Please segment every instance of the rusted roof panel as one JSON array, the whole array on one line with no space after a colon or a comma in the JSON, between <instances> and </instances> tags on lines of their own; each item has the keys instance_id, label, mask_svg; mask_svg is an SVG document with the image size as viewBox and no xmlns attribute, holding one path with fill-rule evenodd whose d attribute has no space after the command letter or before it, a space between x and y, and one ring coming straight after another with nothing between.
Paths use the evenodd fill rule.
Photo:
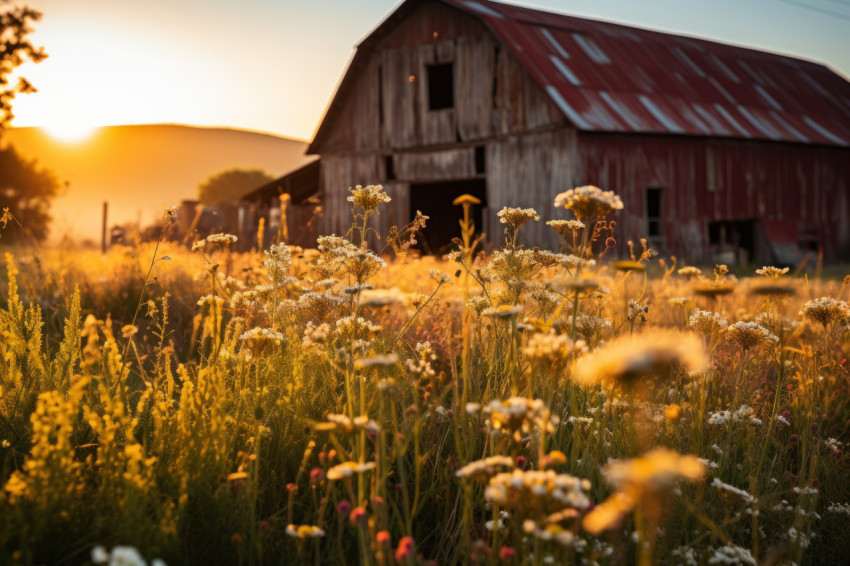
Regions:
<instances>
[{"instance_id":1,"label":"rusted roof panel","mask_svg":"<svg viewBox=\"0 0 850 566\"><path fill-rule=\"evenodd\" d=\"M482 19L579 130L605 132L630 132L711 136L842 146L850 147L850 83L823 65L786 56L702 40L482 0L442 0L448 4Z\"/></svg>"}]
</instances>

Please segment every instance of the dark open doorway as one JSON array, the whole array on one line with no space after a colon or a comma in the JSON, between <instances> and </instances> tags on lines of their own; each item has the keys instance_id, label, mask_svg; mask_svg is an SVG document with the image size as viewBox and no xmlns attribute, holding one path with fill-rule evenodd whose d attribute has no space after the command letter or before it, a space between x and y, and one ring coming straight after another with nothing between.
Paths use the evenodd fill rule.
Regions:
<instances>
[{"instance_id":1,"label":"dark open doorway","mask_svg":"<svg viewBox=\"0 0 850 566\"><path fill-rule=\"evenodd\" d=\"M721 263L729 263L744 264L756 261L764 255L759 240L759 221L755 219L745 219L741 220L715 221L709 223L709 242L713 257L713 261Z\"/></svg>"},{"instance_id":2,"label":"dark open doorway","mask_svg":"<svg viewBox=\"0 0 850 566\"><path fill-rule=\"evenodd\" d=\"M427 253L445 253L451 246L451 239L460 235L460 228L458 222L462 217L462 207L453 205L451 201L463 194L470 194L481 200L481 204L473 208L473 216L477 232L483 231L482 216L482 208L486 206L486 179L471 179L467 180L420 184L410 184L410 217L413 218L417 210L430 217L421 240L421 249Z\"/></svg>"}]
</instances>

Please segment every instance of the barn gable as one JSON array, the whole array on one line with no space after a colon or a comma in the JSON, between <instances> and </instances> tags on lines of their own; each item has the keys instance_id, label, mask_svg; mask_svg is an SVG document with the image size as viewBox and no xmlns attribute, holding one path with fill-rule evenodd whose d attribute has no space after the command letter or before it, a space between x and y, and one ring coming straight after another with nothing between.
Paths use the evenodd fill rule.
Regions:
<instances>
[{"instance_id":1,"label":"barn gable","mask_svg":"<svg viewBox=\"0 0 850 566\"><path fill-rule=\"evenodd\" d=\"M535 84L528 73L477 17L465 13L443 2L411 0L401 6L361 43L307 152L333 154L336 150L362 151L471 143L482 139L555 125L568 125L568 119L546 93ZM430 108L429 89L435 77L428 74L443 65L451 65L453 99L446 109Z\"/></svg>"}]
</instances>

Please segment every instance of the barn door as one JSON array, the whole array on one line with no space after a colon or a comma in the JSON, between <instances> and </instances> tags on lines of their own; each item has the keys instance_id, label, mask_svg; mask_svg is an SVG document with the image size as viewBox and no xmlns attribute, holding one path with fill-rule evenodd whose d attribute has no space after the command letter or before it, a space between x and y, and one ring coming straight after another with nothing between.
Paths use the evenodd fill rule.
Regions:
<instances>
[{"instance_id":1,"label":"barn door","mask_svg":"<svg viewBox=\"0 0 850 566\"><path fill-rule=\"evenodd\" d=\"M433 254L444 254L451 248L451 239L460 235L459 221L462 217L462 207L453 205L451 201L463 194L470 194L481 200L482 204L474 207L474 219L477 233L484 231L482 210L487 206L486 195L486 181L481 178L464 180L414 184L410 184L410 218L414 217L417 210L430 217L420 245L423 252Z\"/></svg>"}]
</instances>

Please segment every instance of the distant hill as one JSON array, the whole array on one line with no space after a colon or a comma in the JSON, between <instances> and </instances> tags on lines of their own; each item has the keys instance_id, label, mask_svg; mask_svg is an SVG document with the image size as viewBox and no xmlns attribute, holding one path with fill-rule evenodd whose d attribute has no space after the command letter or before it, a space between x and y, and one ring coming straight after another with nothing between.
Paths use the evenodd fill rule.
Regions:
<instances>
[{"instance_id":1,"label":"distant hill","mask_svg":"<svg viewBox=\"0 0 850 566\"><path fill-rule=\"evenodd\" d=\"M157 222L165 208L179 204L179 200L196 197L198 184L214 173L233 167L262 169L274 176L280 176L312 160L304 155L307 144L303 141L241 130L170 125L104 126L88 139L74 143L60 142L37 128L10 128L3 133L2 142L11 144L23 155L54 171L67 187L52 205L53 222L50 232L53 241L67 234L77 240L89 238L99 242L103 200L109 201L109 225L138 220L144 226Z\"/></svg>"}]
</instances>

